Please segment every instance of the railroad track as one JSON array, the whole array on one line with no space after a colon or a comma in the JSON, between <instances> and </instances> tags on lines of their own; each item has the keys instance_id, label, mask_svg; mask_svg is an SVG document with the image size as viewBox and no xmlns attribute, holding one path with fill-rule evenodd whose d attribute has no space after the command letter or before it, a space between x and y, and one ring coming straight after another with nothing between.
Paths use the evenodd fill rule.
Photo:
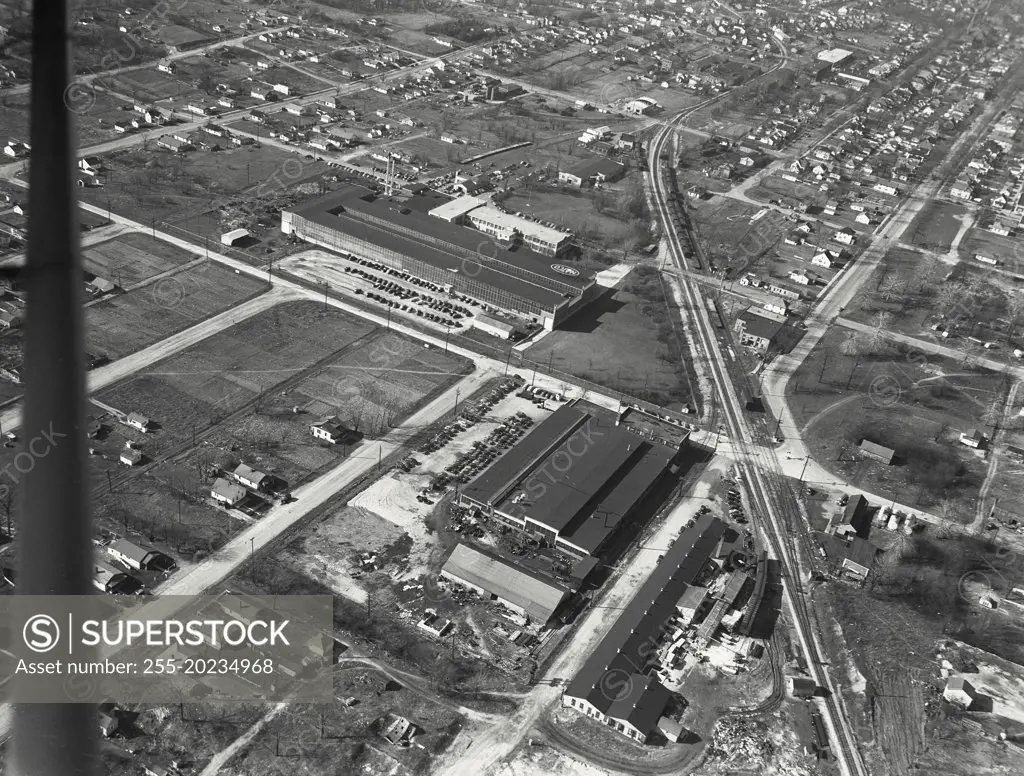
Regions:
<instances>
[{"instance_id":1,"label":"railroad track","mask_svg":"<svg viewBox=\"0 0 1024 776\"><path fill-rule=\"evenodd\" d=\"M679 280L690 309L696 341L694 345L704 356L718 400L715 404L732 443L738 447L737 463L749 501L754 508L752 517L765 545L782 568L784 602L791 614L799 645L805 656L809 672L817 684L829 692L819 701L839 765L846 776L868 776L852 728L823 658L823 650L815 638L816 618L805 597L807 592L803 578L807 564L801 558L811 557L808 528L792 518L799 513L792 491L781 477L781 470L773 450L752 445L754 435L741 408L718 341L696 284L687 281L685 273L691 270L679 236L675 231L669 202L671 194L662 171L662 154L676 127L688 113L705 106L706 102L677 115L653 140L649 149L650 169L655 203L670 249L672 263L680 273Z\"/></svg>"}]
</instances>

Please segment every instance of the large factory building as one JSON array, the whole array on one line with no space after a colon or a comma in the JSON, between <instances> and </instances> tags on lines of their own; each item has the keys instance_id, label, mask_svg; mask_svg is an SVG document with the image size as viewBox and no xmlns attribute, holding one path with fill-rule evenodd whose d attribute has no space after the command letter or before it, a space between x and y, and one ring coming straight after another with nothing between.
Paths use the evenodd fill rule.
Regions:
<instances>
[{"instance_id":1,"label":"large factory building","mask_svg":"<svg viewBox=\"0 0 1024 776\"><path fill-rule=\"evenodd\" d=\"M482 303L552 329L597 295L599 288L591 275L537 252L521 241L496 240L486 233L443 217L449 198L433 194L399 197L382 196L356 185L350 185L282 213L282 232L331 250L373 260L473 298ZM553 251L556 255L563 249L558 245ZM477 208L488 213L494 208Z\"/></svg>"}]
</instances>

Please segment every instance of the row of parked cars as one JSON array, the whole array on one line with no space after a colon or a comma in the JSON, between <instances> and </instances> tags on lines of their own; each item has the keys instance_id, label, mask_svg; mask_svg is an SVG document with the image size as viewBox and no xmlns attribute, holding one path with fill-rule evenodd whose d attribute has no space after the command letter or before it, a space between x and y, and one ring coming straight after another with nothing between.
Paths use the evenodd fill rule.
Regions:
<instances>
[{"instance_id":1,"label":"row of parked cars","mask_svg":"<svg viewBox=\"0 0 1024 776\"><path fill-rule=\"evenodd\" d=\"M467 483L481 471L512 446L525 434L534 421L524 413L520 412L508 418L483 441L474 442L473 449L461 454L454 463L444 470L459 482Z\"/></svg>"}]
</instances>

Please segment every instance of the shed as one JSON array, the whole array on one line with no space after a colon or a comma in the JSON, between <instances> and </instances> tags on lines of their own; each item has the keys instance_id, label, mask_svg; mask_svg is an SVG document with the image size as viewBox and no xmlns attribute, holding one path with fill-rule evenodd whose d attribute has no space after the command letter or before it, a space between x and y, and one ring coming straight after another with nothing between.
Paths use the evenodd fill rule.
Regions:
<instances>
[{"instance_id":1,"label":"shed","mask_svg":"<svg viewBox=\"0 0 1024 776\"><path fill-rule=\"evenodd\" d=\"M220 239L222 244L230 247L250 236L248 230L240 228L222 234Z\"/></svg>"}]
</instances>

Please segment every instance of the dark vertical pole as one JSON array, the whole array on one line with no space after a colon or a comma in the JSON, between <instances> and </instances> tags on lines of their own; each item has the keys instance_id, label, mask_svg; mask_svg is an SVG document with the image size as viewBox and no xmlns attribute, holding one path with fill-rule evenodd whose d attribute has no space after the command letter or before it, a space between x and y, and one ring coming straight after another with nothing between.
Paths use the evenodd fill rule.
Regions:
<instances>
[{"instance_id":1,"label":"dark vertical pole","mask_svg":"<svg viewBox=\"0 0 1024 776\"><path fill-rule=\"evenodd\" d=\"M83 322L83 291L77 208L73 175L76 165L74 122L65 100L69 79L69 40L66 2L37 0L32 7L32 68L30 132L33 161L30 168L30 218L26 267L27 315L25 330L25 393L23 439L47 443L46 454L34 453L21 490L23 514L17 595L88 594L93 554L84 428L86 411ZM17 704L13 716L13 773L23 776L90 776L97 771L96 708L91 704Z\"/></svg>"}]
</instances>

